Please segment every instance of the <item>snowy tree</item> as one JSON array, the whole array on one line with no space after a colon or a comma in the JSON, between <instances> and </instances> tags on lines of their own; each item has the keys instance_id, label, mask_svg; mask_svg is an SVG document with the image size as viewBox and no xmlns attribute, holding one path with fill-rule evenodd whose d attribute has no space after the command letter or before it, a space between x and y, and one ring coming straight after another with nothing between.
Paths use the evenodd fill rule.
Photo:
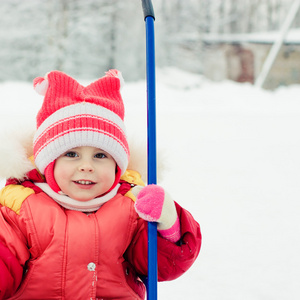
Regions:
<instances>
[{"instance_id":1,"label":"snowy tree","mask_svg":"<svg viewBox=\"0 0 300 300\"><path fill-rule=\"evenodd\" d=\"M134 80L145 77L145 29L141 1L123 0L6 0L0 0L0 25L2 29L0 33L1 44L0 51L0 80L31 80L36 76L40 76L53 69L59 69L68 73L73 76L85 78L93 78L101 76L108 68L120 68L127 80ZM203 35L211 34L241 33L278 30L283 22L293 0L174 0L170 1L162 0L153 0L156 17L155 25L157 66L173 66L200 73L202 69L202 52L208 50L203 43ZM299 12L292 26L300 26L300 14Z\"/></svg>"}]
</instances>

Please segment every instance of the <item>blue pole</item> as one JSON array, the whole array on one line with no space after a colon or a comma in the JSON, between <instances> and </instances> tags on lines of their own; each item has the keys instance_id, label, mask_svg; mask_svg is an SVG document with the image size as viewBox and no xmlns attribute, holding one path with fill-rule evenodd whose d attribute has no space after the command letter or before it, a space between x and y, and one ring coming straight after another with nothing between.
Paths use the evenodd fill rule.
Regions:
<instances>
[{"instance_id":1,"label":"blue pole","mask_svg":"<svg viewBox=\"0 0 300 300\"><path fill-rule=\"evenodd\" d=\"M142 0L145 19L146 31L146 65L147 87L147 123L148 145L148 184L157 184L157 168L156 145L156 96L155 73L155 46L154 23L155 18L151 0ZM148 222L148 267L147 290L147 300L157 300L157 224L153 222Z\"/></svg>"},{"instance_id":2,"label":"blue pole","mask_svg":"<svg viewBox=\"0 0 300 300\"><path fill-rule=\"evenodd\" d=\"M147 55L147 108L148 106L147 113L148 123L147 127L148 131L148 184L157 184L157 178L156 145L156 106L155 83L155 68L154 45L154 19L151 17L146 17L146 30L148 36ZM157 299L157 224L152 222L148 222L148 290L148 295L147 299L152 300Z\"/></svg>"}]
</instances>

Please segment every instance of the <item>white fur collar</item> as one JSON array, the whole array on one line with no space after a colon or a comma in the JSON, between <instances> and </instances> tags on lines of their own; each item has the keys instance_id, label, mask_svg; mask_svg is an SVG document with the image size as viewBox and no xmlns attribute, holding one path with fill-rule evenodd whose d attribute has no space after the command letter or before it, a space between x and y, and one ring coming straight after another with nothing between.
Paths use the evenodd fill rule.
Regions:
<instances>
[{"instance_id":1,"label":"white fur collar","mask_svg":"<svg viewBox=\"0 0 300 300\"><path fill-rule=\"evenodd\" d=\"M25 178L27 173L35 167L28 158L28 157L32 156L33 152L32 148L33 144L34 129L20 126L19 128L10 128L10 130L6 129L1 129L0 140L0 178L5 179L11 178L15 178L21 180ZM23 129L26 128L27 130Z\"/></svg>"}]
</instances>

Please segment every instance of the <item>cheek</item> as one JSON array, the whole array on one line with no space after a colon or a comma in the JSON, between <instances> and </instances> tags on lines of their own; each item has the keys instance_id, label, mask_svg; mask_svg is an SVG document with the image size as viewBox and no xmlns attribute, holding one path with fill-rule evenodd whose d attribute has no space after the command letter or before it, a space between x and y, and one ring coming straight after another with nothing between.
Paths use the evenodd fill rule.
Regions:
<instances>
[{"instance_id":1,"label":"cheek","mask_svg":"<svg viewBox=\"0 0 300 300\"><path fill-rule=\"evenodd\" d=\"M114 183L116 175L115 169L111 169L106 173L106 177L108 181L112 184Z\"/></svg>"},{"instance_id":2,"label":"cheek","mask_svg":"<svg viewBox=\"0 0 300 300\"><path fill-rule=\"evenodd\" d=\"M108 165L105 169L103 173L102 173L105 178L105 180L106 180L108 184L112 185L115 181L116 175L116 168L115 164L111 165Z\"/></svg>"},{"instance_id":3,"label":"cheek","mask_svg":"<svg viewBox=\"0 0 300 300\"><path fill-rule=\"evenodd\" d=\"M62 184L63 184L64 180L68 179L69 175L68 173L68 169L60 164L56 164L54 167L54 178L56 182L59 186Z\"/></svg>"},{"instance_id":4,"label":"cheek","mask_svg":"<svg viewBox=\"0 0 300 300\"><path fill-rule=\"evenodd\" d=\"M54 168L54 178L57 182L61 176L61 170L58 165L55 165Z\"/></svg>"}]
</instances>

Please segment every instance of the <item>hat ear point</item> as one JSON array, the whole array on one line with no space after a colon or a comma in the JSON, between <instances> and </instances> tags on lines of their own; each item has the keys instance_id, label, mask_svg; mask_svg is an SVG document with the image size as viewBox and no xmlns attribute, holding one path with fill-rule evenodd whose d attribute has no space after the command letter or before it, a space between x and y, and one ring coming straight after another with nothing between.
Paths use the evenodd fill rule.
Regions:
<instances>
[{"instance_id":1,"label":"hat ear point","mask_svg":"<svg viewBox=\"0 0 300 300\"><path fill-rule=\"evenodd\" d=\"M34 79L33 84L34 90L39 94L43 96L45 96L45 95L47 91L49 86L49 82L47 78L39 77L38 77Z\"/></svg>"},{"instance_id":2,"label":"hat ear point","mask_svg":"<svg viewBox=\"0 0 300 300\"><path fill-rule=\"evenodd\" d=\"M124 87L125 83L125 81L122 75L121 71L114 69L112 69L105 73L106 75L106 76L110 77L114 77L119 79L120 83L120 90Z\"/></svg>"}]
</instances>

